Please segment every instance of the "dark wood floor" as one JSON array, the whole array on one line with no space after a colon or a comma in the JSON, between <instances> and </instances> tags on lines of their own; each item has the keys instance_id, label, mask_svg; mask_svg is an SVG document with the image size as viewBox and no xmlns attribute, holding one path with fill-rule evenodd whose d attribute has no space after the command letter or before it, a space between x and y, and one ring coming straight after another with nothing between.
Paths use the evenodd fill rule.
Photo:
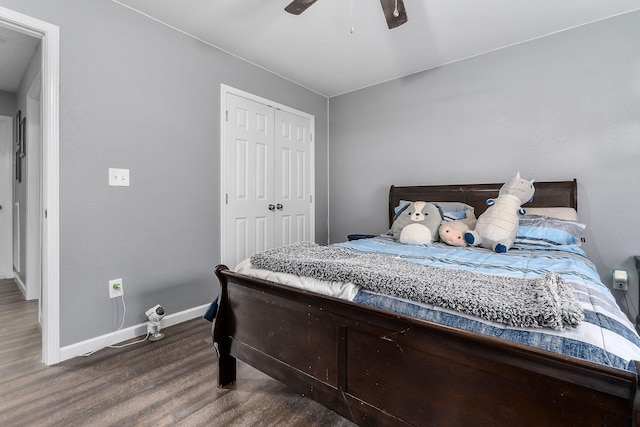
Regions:
<instances>
[{"instance_id":1,"label":"dark wood floor","mask_svg":"<svg viewBox=\"0 0 640 427\"><path fill-rule=\"evenodd\" d=\"M164 329L165 339L154 342L149 341L120 349L104 349L88 357L78 357L47 368L41 362L41 336L37 321L37 301L25 302L14 281L0 280L0 426L288 426L354 426L349 421L308 399L291 393L280 383L244 364L238 364L238 382L229 389L218 389L216 385L216 361L211 344L210 323L202 319L197 319Z\"/></svg>"}]
</instances>

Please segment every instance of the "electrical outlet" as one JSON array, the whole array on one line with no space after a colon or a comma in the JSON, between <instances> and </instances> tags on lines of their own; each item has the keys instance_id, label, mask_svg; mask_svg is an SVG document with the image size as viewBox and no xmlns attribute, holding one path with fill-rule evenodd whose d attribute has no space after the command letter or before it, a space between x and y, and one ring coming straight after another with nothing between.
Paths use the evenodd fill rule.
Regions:
<instances>
[{"instance_id":1,"label":"electrical outlet","mask_svg":"<svg viewBox=\"0 0 640 427\"><path fill-rule=\"evenodd\" d=\"M613 285L613 289L615 290L628 291L628 284L625 282L619 282L614 280Z\"/></svg>"},{"instance_id":2,"label":"electrical outlet","mask_svg":"<svg viewBox=\"0 0 640 427\"><path fill-rule=\"evenodd\" d=\"M628 291L628 273L624 270L613 270L613 289L617 290Z\"/></svg>"},{"instance_id":3,"label":"electrical outlet","mask_svg":"<svg viewBox=\"0 0 640 427\"><path fill-rule=\"evenodd\" d=\"M121 278L119 279L110 280L109 283L109 294L110 298L115 298L123 296L123 290L122 279Z\"/></svg>"}]
</instances>

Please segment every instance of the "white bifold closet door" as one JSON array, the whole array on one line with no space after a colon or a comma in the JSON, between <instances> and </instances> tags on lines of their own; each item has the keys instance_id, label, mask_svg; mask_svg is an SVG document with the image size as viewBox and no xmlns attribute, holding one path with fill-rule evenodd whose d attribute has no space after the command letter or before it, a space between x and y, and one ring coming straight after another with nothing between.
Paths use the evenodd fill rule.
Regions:
<instances>
[{"instance_id":1,"label":"white bifold closet door","mask_svg":"<svg viewBox=\"0 0 640 427\"><path fill-rule=\"evenodd\" d=\"M312 132L312 120L304 115L300 115L231 93L226 93L226 111L224 127L223 168L224 205L223 210L223 262L232 269L240 261L258 252L275 247L313 239L312 166L313 155Z\"/></svg>"}]
</instances>

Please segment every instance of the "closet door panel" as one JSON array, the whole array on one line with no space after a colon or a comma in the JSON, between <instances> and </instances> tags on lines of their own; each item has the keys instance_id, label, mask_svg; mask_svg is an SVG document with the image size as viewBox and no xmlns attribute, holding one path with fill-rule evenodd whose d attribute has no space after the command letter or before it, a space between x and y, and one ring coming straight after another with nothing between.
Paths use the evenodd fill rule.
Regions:
<instances>
[{"instance_id":1,"label":"closet door panel","mask_svg":"<svg viewBox=\"0 0 640 427\"><path fill-rule=\"evenodd\" d=\"M268 106L233 94L227 94L227 119L225 123L225 200L226 204L223 235L225 240L225 258L223 262L231 267L255 253L273 247L274 243L274 213L268 209L274 198L274 109Z\"/></svg>"},{"instance_id":2,"label":"closet door panel","mask_svg":"<svg viewBox=\"0 0 640 427\"><path fill-rule=\"evenodd\" d=\"M276 210L276 246L289 244L307 240L311 240L311 184L310 173L311 169L310 160L312 158L311 123L309 119L290 112L276 109L275 114L275 184L275 196L280 208Z\"/></svg>"}]
</instances>

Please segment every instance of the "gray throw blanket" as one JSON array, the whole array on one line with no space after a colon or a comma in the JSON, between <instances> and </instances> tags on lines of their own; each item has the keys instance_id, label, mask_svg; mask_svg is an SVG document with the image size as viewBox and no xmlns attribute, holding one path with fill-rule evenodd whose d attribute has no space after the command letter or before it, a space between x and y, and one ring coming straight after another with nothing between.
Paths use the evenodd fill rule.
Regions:
<instances>
[{"instance_id":1,"label":"gray throw blanket","mask_svg":"<svg viewBox=\"0 0 640 427\"><path fill-rule=\"evenodd\" d=\"M583 311L574 297L572 289L561 277L554 273L547 273L542 277L531 279L486 274L456 269L443 268L419 264L386 255L354 252L340 247L320 246L309 241L261 252L251 257L251 263L258 268L330 281L351 282L371 291L430 304L472 315L488 320L518 327L546 327L560 330L578 325L584 317Z\"/></svg>"}]
</instances>

